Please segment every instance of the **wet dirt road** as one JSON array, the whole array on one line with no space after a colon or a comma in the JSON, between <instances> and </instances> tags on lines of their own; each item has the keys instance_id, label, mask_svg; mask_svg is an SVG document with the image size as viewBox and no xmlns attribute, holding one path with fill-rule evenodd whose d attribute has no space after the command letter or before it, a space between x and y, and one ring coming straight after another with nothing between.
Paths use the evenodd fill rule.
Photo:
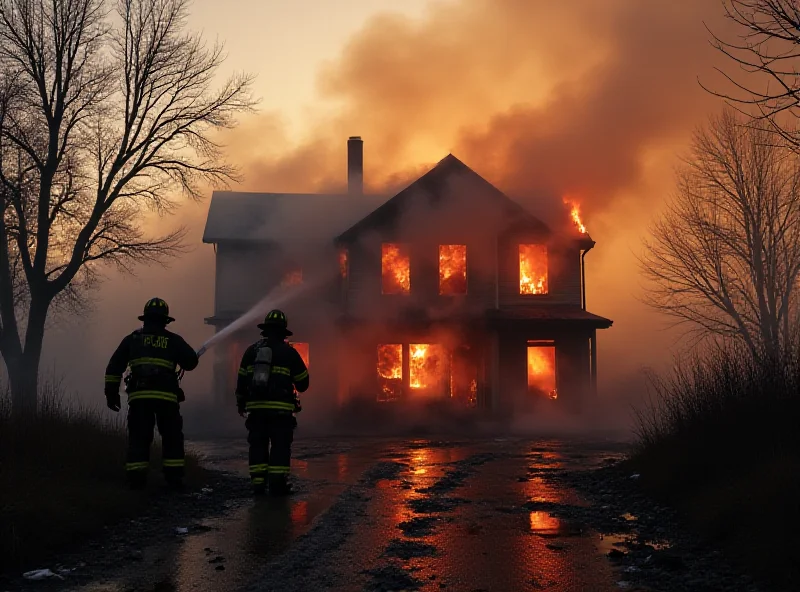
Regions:
<instances>
[{"instance_id":1,"label":"wet dirt road","mask_svg":"<svg viewBox=\"0 0 800 592\"><path fill-rule=\"evenodd\" d=\"M140 559L88 584L70 588L68 578L61 588L92 592L277 591L336 591L443 590L464 592L534 590L602 592L619 589L604 539L582 525L566 524L535 507L544 502L582 506L583 500L547 477L556 472L594 466L619 455L620 447L609 443L540 441L505 439L483 441L363 440L303 440L296 442L293 466L297 494L288 499L250 498L246 480L246 448L242 442L193 443L192 447L206 455L210 466L242 476L241 498L229 500L227 512L187 527L189 532L169 542L143 546Z\"/></svg>"}]
</instances>

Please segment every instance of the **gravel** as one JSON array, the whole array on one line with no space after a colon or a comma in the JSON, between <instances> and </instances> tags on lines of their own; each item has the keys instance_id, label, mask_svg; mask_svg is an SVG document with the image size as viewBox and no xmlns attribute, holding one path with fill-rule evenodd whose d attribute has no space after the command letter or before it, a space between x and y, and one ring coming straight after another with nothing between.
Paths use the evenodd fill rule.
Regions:
<instances>
[{"instance_id":1,"label":"gravel","mask_svg":"<svg viewBox=\"0 0 800 592\"><path fill-rule=\"evenodd\" d=\"M525 511L545 511L564 520L568 524L585 525L611 540L607 554L617 569L625 588L644 586L664 592L680 591L703 592L764 592L751 578L737 570L727 562L720 552L702 543L700 539L685 529L674 511L658 504L644 494L638 486L638 477L625 472L623 464L610 460L600 469L575 471L545 471L541 477L559 485L576 489L589 503L589 507L532 501L525 505Z\"/></svg>"}]
</instances>

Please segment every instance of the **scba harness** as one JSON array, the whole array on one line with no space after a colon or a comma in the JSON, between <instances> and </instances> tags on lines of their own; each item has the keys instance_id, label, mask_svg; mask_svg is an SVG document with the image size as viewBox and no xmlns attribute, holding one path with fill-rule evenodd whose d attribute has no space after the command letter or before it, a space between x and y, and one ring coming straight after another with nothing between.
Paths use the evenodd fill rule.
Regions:
<instances>
[{"instance_id":1,"label":"scba harness","mask_svg":"<svg viewBox=\"0 0 800 592\"><path fill-rule=\"evenodd\" d=\"M262 340L257 343L255 359L253 366L253 375L250 387L250 396L245 407L248 412L258 409L267 410L281 414L291 414L301 411L300 403L293 388L287 388L291 377L290 368L279 366L273 364L273 349L266 340ZM276 376L285 376L288 380L275 380Z\"/></svg>"},{"instance_id":2,"label":"scba harness","mask_svg":"<svg viewBox=\"0 0 800 592\"><path fill-rule=\"evenodd\" d=\"M169 356L169 336L145 333L140 329L132 333L129 363L130 371L125 379L126 390L129 402L141 399L155 399L178 403L182 402L186 399L178 381L180 374L176 369L176 364Z\"/></svg>"}]
</instances>

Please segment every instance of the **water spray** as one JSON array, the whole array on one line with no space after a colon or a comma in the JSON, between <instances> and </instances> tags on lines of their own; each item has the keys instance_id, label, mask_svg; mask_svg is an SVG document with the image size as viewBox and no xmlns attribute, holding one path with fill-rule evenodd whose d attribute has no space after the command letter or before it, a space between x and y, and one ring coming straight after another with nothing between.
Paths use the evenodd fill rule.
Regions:
<instances>
[{"instance_id":1,"label":"water spray","mask_svg":"<svg viewBox=\"0 0 800 592\"><path fill-rule=\"evenodd\" d=\"M202 356L205 352L218 342L223 341L242 327L247 325L264 316L268 311L282 306L298 297L311 288L316 287L327 281L329 274L324 274L309 282L305 280L302 284L290 286L279 286L273 289L249 310L206 341L196 352L197 357Z\"/></svg>"}]
</instances>

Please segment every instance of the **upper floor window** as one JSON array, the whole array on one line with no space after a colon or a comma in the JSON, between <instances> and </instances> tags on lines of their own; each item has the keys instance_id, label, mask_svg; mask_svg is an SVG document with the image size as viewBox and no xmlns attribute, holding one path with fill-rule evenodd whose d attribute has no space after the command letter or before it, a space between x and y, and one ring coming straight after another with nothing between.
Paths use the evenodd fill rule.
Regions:
<instances>
[{"instance_id":1,"label":"upper floor window","mask_svg":"<svg viewBox=\"0 0 800 592\"><path fill-rule=\"evenodd\" d=\"M466 245L439 245L439 295L458 295L467 293L467 249Z\"/></svg>"},{"instance_id":2,"label":"upper floor window","mask_svg":"<svg viewBox=\"0 0 800 592\"><path fill-rule=\"evenodd\" d=\"M545 245L533 244L519 244L519 264L520 294L527 295L548 294L548 265L547 248Z\"/></svg>"},{"instance_id":3,"label":"upper floor window","mask_svg":"<svg viewBox=\"0 0 800 592\"><path fill-rule=\"evenodd\" d=\"M406 294L410 293L410 259L409 250L407 245L392 243L382 243L381 269L382 277L382 294Z\"/></svg>"},{"instance_id":4,"label":"upper floor window","mask_svg":"<svg viewBox=\"0 0 800 592\"><path fill-rule=\"evenodd\" d=\"M302 269L295 269L287 272L284 276L281 282L281 286L284 287L298 285L303 283L303 276Z\"/></svg>"}]
</instances>

